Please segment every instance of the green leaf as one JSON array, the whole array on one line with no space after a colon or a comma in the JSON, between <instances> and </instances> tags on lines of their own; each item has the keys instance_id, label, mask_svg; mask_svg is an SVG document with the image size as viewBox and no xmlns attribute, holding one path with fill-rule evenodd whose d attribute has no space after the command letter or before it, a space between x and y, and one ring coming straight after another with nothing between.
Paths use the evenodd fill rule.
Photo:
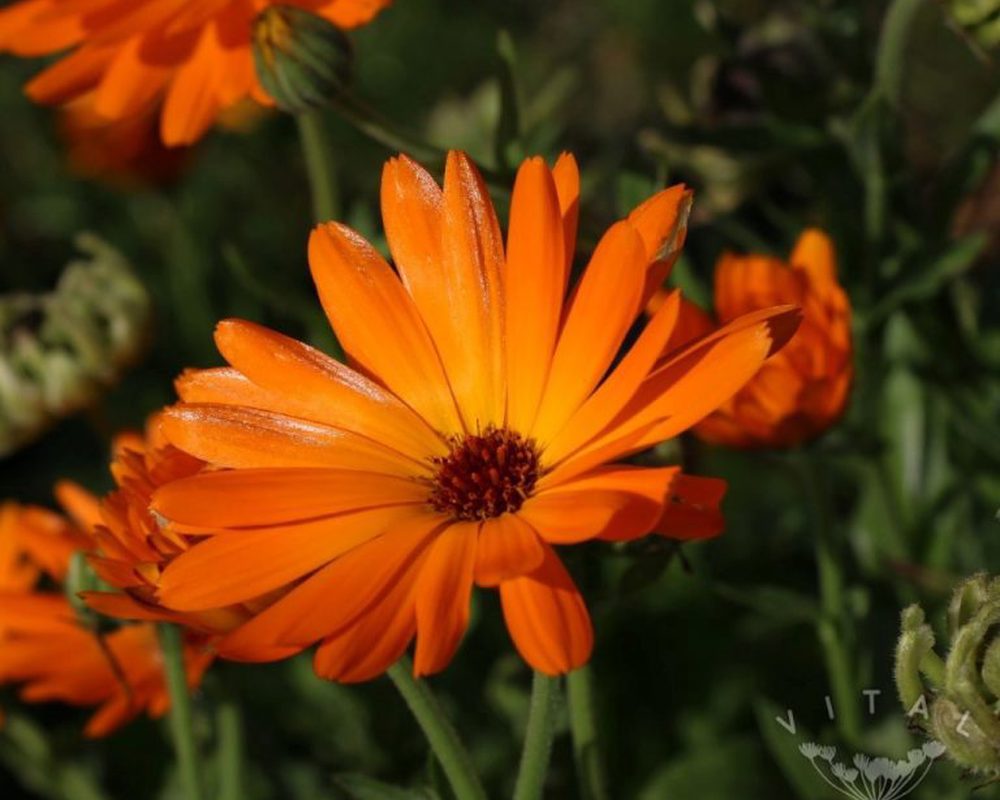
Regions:
<instances>
[{"instance_id":1,"label":"green leaf","mask_svg":"<svg viewBox=\"0 0 1000 800\"><path fill-rule=\"evenodd\" d=\"M928 0L894 0L884 19L876 56L876 85L893 106L898 106L901 100L908 47L915 20Z\"/></svg>"},{"instance_id":2,"label":"green leaf","mask_svg":"<svg viewBox=\"0 0 1000 800\"><path fill-rule=\"evenodd\" d=\"M762 699L755 704L754 710L759 730L769 753L794 791L796 797L802 800L834 800L838 795L832 793L815 772L807 759L802 756L798 749L800 742L812 739L810 735L801 725L801 720L795 719L796 732L794 736L779 724L777 720L788 720L788 710L780 708L769 699Z\"/></svg>"},{"instance_id":3,"label":"green leaf","mask_svg":"<svg viewBox=\"0 0 1000 800\"><path fill-rule=\"evenodd\" d=\"M759 742L754 737L741 737L718 742L715 746L704 748L699 747L674 759L655 774L638 795L638 800L661 800L668 798L707 800L769 800L780 795L780 781L767 769L765 754Z\"/></svg>"},{"instance_id":4,"label":"green leaf","mask_svg":"<svg viewBox=\"0 0 1000 800\"><path fill-rule=\"evenodd\" d=\"M959 277L974 265L988 242L988 235L984 232L977 232L961 239L936 259L927 264L911 264L907 276L883 297L869 313L864 321L864 325L870 326L878 322L893 311L906 304L928 299L942 290L945 285Z\"/></svg>"},{"instance_id":5,"label":"green leaf","mask_svg":"<svg viewBox=\"0 0 1000 800\"><path fill-rule=\"evenodd\" d=\"M765 585L748 588L737 587L715 582L713 587L717 593L726 599L747 607L769 618L786 624L815 623L819 618L819 610L813 598L783 587Z\"/></svg>"},{"instance_id":6,"label":"green leaf","mask_svg":"<svg viewBox=\"0 0 1000 800\"><path fill-rule=\"evenodd\" d=\"M346 773L335 776L334 780L336 785L344 791L353 800L440 800L439 795L427 787L417 788L401 788L357 773Z\"/></svg>"},{"instance_id":7,"label":"green leaf","mask_svg":"<svg viewBox=\"0 0 1000 800\"><path fill-rule=\"evenodd\" d=\"M523 159L524 154L519 142L521 127L520 123L521 113L516 81L517 55L513 40L507 30L500 30L497 40L497 50L502 62L502 69L499 77L500 93L500 112L497 124L495 143L496 160L499 167L513 170L514 166Z\"/></svg>"}]
</instances>

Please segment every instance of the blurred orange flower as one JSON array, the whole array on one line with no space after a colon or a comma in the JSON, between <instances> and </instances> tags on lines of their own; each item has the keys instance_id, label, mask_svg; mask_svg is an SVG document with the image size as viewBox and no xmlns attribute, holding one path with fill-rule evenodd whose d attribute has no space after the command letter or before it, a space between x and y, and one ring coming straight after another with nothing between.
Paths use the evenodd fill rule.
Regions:
<instances>
[{"instance_id":1,"label":"blurred orange flower","mask_svg":"<svg viewBox=\"0 0 1000 800\"><path fill-rule=\"evenodd\" d=\"M100 180L114 187L128 189L139 186L164 184L176 179L191 156L190 148L167 148L159 137L159 120L155 107L114 123L95 113L89 100L85 98L60 109L57 122L59 135L65 144L70 168L82 177Z\"/></svg>"},{"instance_id":2,"label":"blurred orange flower","mask_svg":"<svg viewBox=\"0 0 1000 800\"><path fill-rule=\"evenodd\" d=\"M30 82L26 91L35 102L59 106L91 94L93 113L109 121L120 121L147 113L149 109L162 106L160 131L163 142L170 146L194 143L223 112L249 96L266 105L271 101L257 81L251 50L251 27L255 15L276 2L272 0L158 0L124 3L119 0L21 0L0 11L0 50L23 56L40 56L73 50ZM319 15L343 29L364 25L388 4L390 0L282 0Z\"/></svg>"},{"instance_id":3,"label":"blurred orange flower","mask_svg":"<svg viewBox=\"0 0 1000 800\"><path fill-rule=\"evenodd\" d=\"M81 706L100 706L85 728L87 737L105 736L143 711L157 718L169 708L169 698L164 679L155 629L151 624L129 625L101 634L81 620L64 593L38 588L43 573L52 583L64 580L73 552L87 544L87 537L58 515L40 508L20 506L10 502L0 505L0 684L22 683L20 697L27 702L58 701ZM183 650L189 686L197 686L213 655L190 642Z\"/></svg>"},{"instance_id":4,"label":"blurred orange flower","mask_svg":"<svg viewBox=\"0 0 1000 800\"><path fill-rule=\"evenodd\" d=\"M183 612L231 606L283 589L287 594L222 641L226 652L321 642L314 659L318 675L353 682L378 675L399 658L416 636L414 671L422 676L445 668L467 628L473 585L498 588L507 628L525 661L548 675L567 672L589 660L593 636L587 608L553 547L595 539L629 541L661 528L704 532L684 514L713 511L718 484L679 487L677 467L647 468L615 462L683 432L727 400L797 328L798 310L787 306L752 313L662 358L681 309L679 294L670 296L620 360L616 360L633 322L675 258L682 242L691 195L681 185L660 192L606 232L567 300L577 221L580 177L573 157L563 155L552 170L538 157L522 164L514 185L506 247L485 184L467 155L448 155L443 187L406 156L388 161L382 176L382 216L396 271L358 234L339 223L320 225L310 237L309 258L320 299L353 369L297 341L249 322L228 320L217 327L216 342L230 367L188 373L178 382L182 403L163 413L163 433L174 445L218 468L166 484L154 494L154 510L174 526L207 534L167 565L159 582L159 601ZM673 495L683 496L681 514L672 514Z\"/></svg>"},{"instance_id":5,"label":"blurred orange flower","mask_svg":"<svg viewBox=\"0 0 1000 800\"><path fill-rule=\"evenodd\" d=\"M749 312L781 303L793 303L803 308L803 323L784 349L761 368L757 376L694 429L700 438L733 447L790 447L823 433L841 417L846 406L853 377L851 311L848 297L837 281L835 251L831 239L820 230L807 229L801 235L787 262L765 256L724 254L718 262L715 275L715 310L722 324ZM689 336L713 327L710 319L693 307L688 307Z\"/></svg>"}]
</instances>

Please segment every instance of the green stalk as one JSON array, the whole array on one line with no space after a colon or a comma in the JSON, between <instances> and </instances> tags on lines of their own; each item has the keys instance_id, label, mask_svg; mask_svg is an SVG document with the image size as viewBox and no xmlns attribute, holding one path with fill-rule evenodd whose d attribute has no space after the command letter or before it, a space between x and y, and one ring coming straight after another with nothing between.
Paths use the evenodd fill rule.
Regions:
<instances>
[{"instance_id":1,"label":"green stalk","mask_svg":"<svg viewBox=\"0 0 1000 800\"><path fill-rule=\"evenodd\" d=\"M315 222L319 223L337 219L339 215L339 203L333 154L326 135L322 109L297 114L296 118L312 196L312 202Z\"/></svg>"},{"instance_id":2,"label":"green stalk","mask_svg":"<svg viewBox=\"0 0 1000 800\"><path fill-rule=\"evenodd\" d=\"M186 800L203 800L203 795L197 749L194 741L191 705L184 662L181 630L176 626L164 623L159 625L159 635L166 680L171 702L169 719L177 761Z\"/></svg>"},{"instance_id":3,"label":"green stalk","mask_svg":"<svg viewBox=\"0 0 1000 800\"><path fill-rule=\"evenodd\" d=\"M857 744L861 735L860 697L846 639L848 620L841 560L841 550L833 529L830 505L822 473L814 459L804 455L801 460L801 473L806 493L806 501L812 509L816 527L815 535L821 610L817 633L823 650L839 730L848 743Z\"/></svg>"},{"instance_id":4,"label":"green stalk","mask_svg":"<svg viewBox=\"0 0 1000 800\"><path fill-rule=\"evenodd\" d=\"M429 162L443 163L447 155L446 151L400 129L362 101L349 95L342 95L334 100L334 108L340 117L369 139L391 151L401 152L425 164ZM485 181L492 186L503 191L510 191L510 176L479 163L478 168Z\"/></svg>"},{"instance_id":5,"label":"green stalk","mask_svg":"<svg viewBox=\"0 0 1000 800\"><path fill-rule=\"evenodd\" d=\"M588 663L567 674L567 696L574 755L581 800L608 800L603 760L598 737L595 709L595 692L593 671Z\"/></svg>"},{"instance_id":6,"label":"green stalk","mask_svg":"<svg viewBox=\"0 0 1000 800\"><path fill-rule=\"evenodd\" d=\"M554 735L555 718L559 695L558 678L548 676L536 671L534 676L525 741L514 793L514 800L540 800L543 795L544 782L548 769Z\"/></svg>"},{"instance_id":7,"label":"green stalk","mask_svg":"<svg viewBox=\"0 0 1000 800\"><path fill-rule=\"evenodd\" d=\"M244 796L242 780L243 732L241 709L237 703L230 699L225 701L219 706L217 714L219 786L218 793L218 800L241 800Z\"/></svg>"},{"instance_id":8,"label":"green stalk","mask_svg":"<svg viewBox=\"0 0 1000 800\"><path fill-rule=\"evenodd\" d=\"M388 669L388 674L410 709L422 729L458 800L486 800L486 794L476 774L472 761L436 698L426 683L413 677L412 662L405 656Z\"/></svg>"}]
</instances>

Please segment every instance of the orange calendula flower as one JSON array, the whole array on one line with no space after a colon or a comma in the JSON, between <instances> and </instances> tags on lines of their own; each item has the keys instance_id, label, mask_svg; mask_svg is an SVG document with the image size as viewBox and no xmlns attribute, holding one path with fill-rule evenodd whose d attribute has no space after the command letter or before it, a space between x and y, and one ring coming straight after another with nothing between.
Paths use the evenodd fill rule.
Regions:
<instances>
[{"instance_id":1,"label":"orange calendula flower","mask_svg":"<svg viewBox=\"0 0 1000 800\"><path fill-rule=\"evenodd\" d=\"M128 189L139 186L164 184L177 179L191 155L191 148L168 148L162 143L159 133L159 118L153 109L117 122L109 121L95 113L87 100L72 103L60 110L57 125L59 134L65 145L70 168L81 177L99 180L117 188Z\"/></svg>"},{"instance_id":2,"label":"orange calendula flower","mask_svg":"<svg viewBox=\"0 0 1000 800\"><path fill-rule=\"evenodd\" d=\"M87 537L59 515L43 509L6 503L0 505L0 684L21 684L20 698L28 702L59 701L75 705L99 707L86 726L85 733L92 738L106 735L144 711L157 718L170 707L155 629L151 624L127 625L102 634L81 620L65 594L36 588L41 574L58 583L65 578L73 552L88 545ZM197 686L213 655L189 642L184 651L189 686ZM84 511L88 498L77 497L78 508ZM96 498L89 497L89 505L96 508Z\"/></svg>"},{"instance_id":3,"label":"orange calendula flower","mask_svg":"<svg viewBox=\"0 0 1000 800\"><path fill-rule=\"evenodd\" d=\"M162 106L160 132L164 143L171 146L191 143L200 138L222 112L250 96L267 105L271 101L257 81L251 49L252 23L258 13L277 4L271 0L152 0L124 3L119 0L19 0L0 12L0 50L23 56L37 56L72 51L32 80L26 90L34 101L57 106L88 96L93 112L108 121L121 121ZM390 0L283 0L284 4L310 11L346 30L366 23L388 4Z\"/></svg>"},{"instance_id":4,"label":"orange calendula flower","mask_svg":"<svg viewBox=\"0 0 1000 800\"><path fill-rule=\"evenodd\" d=\"M117 487L97 504L89 493L72 483L64 482L57 487L57 497L80 527L88 532L92 543L88 560L95 573L115 591L92 591L83 593L83 598L92 609L106 616L119 619L173 622L186 627L199 638L206 649L214 649L219 636L236 628L265 606L271 598L258 598L254 604L238 604L183 613L163 608L155 597L156 587L164 568L187 549L198 534L167 526L150 511L152 495L157 489L174 481L196 475L205 467L205 463L177 449L163 439L158 420L154 417L150 422L145 435L123 434L116 439L111 471ZM301 648L258 648L253 654L256 661L288 657Z\"/></svg>"},{"instance_id":5,"label":"orange calendula flower","mask_svg":"<svg viewBox=\"0 0 1000 800\"><path fill-rule=\"evenodd\" d=\"M768 361L753 380L694 429L702 439L734 447L785 447L797 445L824 432L842 416L846 406L853 377L851 322L851 308L846 294L837 281L835 252L831 240L824 232L811 228L802 233L787 262L765 256L724 254L717 263L715 277L715 310L721 325L751 311L782 303L794 303L803 309L803 321L798 331L778 355ZM691 305L687 309L689 336L712 328L712 320Z\"/></svg>"},{"instance_id":6,"label":"orange calendula flower","mask_svg":"<svg viewBox=\"0 0 1000 800\"><path fill-rule=\"evenodd\" d=\"M353 367L254 323L229 319L218 326L215 340L230 367L188 373L178 381L182 403L163 412L163 432L172 443L216 468L168 484L154 493L153 510L176 526L206 535L166 566L159 583L159 601L184 612L229 606L283 590L288 593L222 641L233 656L266 645L305 646L321 641L314 659L318 675L345 682L376 677L401 656L415 637L415 674L436 673L448 664L468 624L472 586L498 587L507 629L526 662L548 674L564 673L588 661L594 636L585 603L553 548L593 539L627 541L660 529L705 533L684 514L711 513L717 487L684 483L675 467L645 468L617 462L692 427L736 392L796 329L798 310L788 307L756 312L663 357L679 314L680 296L672 295L619 360L625 337L682 243L691 194L679 186L662 191L606 231L567 300L577 221L579 178L574 158L564 154L552 170L537 157L521 165L513 191L506 247L486 186L464 153L448 155L443 187L406 156L388 161L382 179L382 216L395 270L359 234L336 222L315 228L308 256L321 303Z\"/></svg>"}]
</instances>

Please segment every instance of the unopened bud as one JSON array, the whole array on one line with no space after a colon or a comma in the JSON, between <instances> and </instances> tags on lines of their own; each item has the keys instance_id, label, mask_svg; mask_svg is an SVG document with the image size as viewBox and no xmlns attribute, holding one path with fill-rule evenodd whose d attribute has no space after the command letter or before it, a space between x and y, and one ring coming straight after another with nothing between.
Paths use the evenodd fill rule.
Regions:
<instances>
[{"instance_id":1,"label":"unopened bud","mask_svg":"<svg viewBox=\"0 0 1000 800\"><path fill-rule=\"evenodd\" d=\"M351 45L345 33L326 19L294 6L270 5L256 17L253 30L253 50L258 80L280 109L293 113L300 113L324 106L344 91L351 78Z\"/></svg>"}]
</instances>

